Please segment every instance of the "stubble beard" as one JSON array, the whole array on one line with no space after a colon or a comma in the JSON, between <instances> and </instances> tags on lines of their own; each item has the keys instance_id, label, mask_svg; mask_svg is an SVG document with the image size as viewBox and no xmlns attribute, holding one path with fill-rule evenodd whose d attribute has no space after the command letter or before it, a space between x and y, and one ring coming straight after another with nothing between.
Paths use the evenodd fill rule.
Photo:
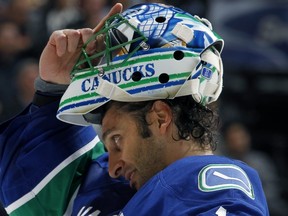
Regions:
<instances>
[{"instance_id":1,"label":"stubble beard","mask_svg":"<svg viewBox=\"0 0 288 216\"><path fill-rule=\"evenodd\" d=\"M137 165L138 174L139 176L136 188L137 188L137 190L145 184L152 177L160 171L164 169L166 167L164 154L165 144L166 143L163 143L152 135L152 137L147 138L143 140L143 141L139 146L136 156L135 160Z\"/></svg>"}]
</instances>

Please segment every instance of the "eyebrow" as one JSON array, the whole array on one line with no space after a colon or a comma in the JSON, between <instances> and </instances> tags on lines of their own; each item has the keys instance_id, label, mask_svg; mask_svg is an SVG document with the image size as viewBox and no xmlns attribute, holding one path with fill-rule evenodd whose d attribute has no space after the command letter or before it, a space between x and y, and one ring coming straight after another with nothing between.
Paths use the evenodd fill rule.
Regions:
<instances>
[{"instance_id":1,"label":"eyebrow","mask_svg":"<svg viewBox=\"0 0 288 216\"><path fill-rule=\"evenodd\" d=\"M105 140L106 140L108 135L114 131L113 127L112 129L109 129L102 134L102 139L105 144Z\"/></svg>"}]
</instances>

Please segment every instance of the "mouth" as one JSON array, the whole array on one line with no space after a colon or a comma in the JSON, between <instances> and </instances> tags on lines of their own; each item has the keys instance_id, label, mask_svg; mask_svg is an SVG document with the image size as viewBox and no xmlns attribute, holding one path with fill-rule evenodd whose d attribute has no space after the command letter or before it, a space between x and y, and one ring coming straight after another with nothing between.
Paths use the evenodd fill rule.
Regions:
<instances>
[{"instance_id":1,"label":"mouth","mask_svg":"<svg viewBox=\"0 0 288 216\"><path fill-rule=\"evenodd\" d=\"M127 172L125 175L125 179L130 182L130 186L131 188L135 188L135 184L136 184L134 177L135 173L135 171L130 171L132 172Z\"/></svg>"}]
</instances>

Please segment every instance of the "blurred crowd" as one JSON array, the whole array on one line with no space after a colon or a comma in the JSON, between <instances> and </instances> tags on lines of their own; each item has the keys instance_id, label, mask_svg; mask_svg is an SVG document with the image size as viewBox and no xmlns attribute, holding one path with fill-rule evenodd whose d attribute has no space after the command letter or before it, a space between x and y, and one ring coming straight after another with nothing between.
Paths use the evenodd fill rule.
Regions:
<instances>
[{"instance_id":1,"label":"blurred crowd","mask_svg":"<svg viewBox=\"0 0 288 216\"><path fill-rule=\"evenodd\" d=\"M192 1L196 4L187 4L187 1L164 1L124 0L120 1L110 0L0 0L0 94L0 122L5 121L23 109L31 100L33 96L33 81L38 75L38 61L41 53L51 33L55 30L66 28L72 28L95 27L99 21L106 13L114 3L121 2L125 9L133 4L145 2L155 2L172 3L176 6L184 8L187 10L193 5L194 12L201 15L205 9L205 1Z\"/></svg>"},{"instance_id":2,"label":"blurred crowd","mask_svg":"<svg viewBox=\"0 0 288 216\"><path fill-rule=\"evenodd\" d=\"M265 152L255 149L253 136L250 131L248 126L242 121L238 120L234 120L224 124L221 131L222 137L222 141L220 146L218 146L217 154L227 156L235 159L240 160L246 163L258 171L263 187L265 193L271 216L286 216L288 213L288 204L285 200L283 194L281 180L282 180L279 174L276 164L270 156Z\"/></svg>"}]
</instances>

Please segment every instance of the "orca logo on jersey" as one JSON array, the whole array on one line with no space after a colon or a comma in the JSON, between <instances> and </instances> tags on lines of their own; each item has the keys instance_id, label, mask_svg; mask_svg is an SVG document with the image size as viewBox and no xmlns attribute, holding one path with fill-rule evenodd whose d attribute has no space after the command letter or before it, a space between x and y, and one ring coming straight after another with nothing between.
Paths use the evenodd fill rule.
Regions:
<instances>
[{"instance_id":1,"label":"orca logo on jersey","mask_svg":"<svg viewBox=\"0 0 288 216\"><path fill-rule=\"evenodd\" d=\"M214 165L209 165L203 168L200 172L198 176L198 187L201 191L205 192L209 192L230 189L235 189L240 190L246 194L246 195L252 199L255 199L254 191L250 180L244 170L239 167L235 165L229 164L212 164Z\"/></svg>"}]
</instances>

